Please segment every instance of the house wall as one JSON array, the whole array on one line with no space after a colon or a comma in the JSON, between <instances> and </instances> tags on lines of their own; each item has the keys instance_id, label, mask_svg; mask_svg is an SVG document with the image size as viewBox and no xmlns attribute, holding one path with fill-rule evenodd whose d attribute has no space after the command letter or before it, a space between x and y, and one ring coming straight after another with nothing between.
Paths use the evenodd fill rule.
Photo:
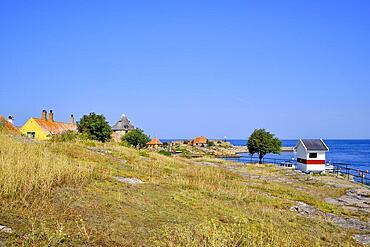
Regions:
<instances>
[{"instance_id":1,"label":"house wall","mask_svg":"<svg viewBox=\"0 0 370 247\"><path fill-rule=\"evenodd\" d=\"M307 159L307 153L305 149L302 144L299 144L297 150L297 158L306 159Z\"/></svg>"},{"instance_id":2,"label":"house wall","mask_svg":"<svg viewBox=\"0 0 370 247\"><path fill-rule=\"evenodd\" d=\"M35 132L35 139L40 140L45 140L49 139L49 138L42 128L41 128L33 118L30 118L20 129L21 133L25 135L27 135L27 132Z\"/></svg>"},{"instance_id":3,"label":"house wall","mask_svg":"<svg viewBox=\"0 0 370 247\"><path fill-rule=\"evenodd\" d=\"M117 142L120 142L123 135L124 135L129 131L113 131L112 135L111 135L113 140Z\"/></svg>"}]
</instances>

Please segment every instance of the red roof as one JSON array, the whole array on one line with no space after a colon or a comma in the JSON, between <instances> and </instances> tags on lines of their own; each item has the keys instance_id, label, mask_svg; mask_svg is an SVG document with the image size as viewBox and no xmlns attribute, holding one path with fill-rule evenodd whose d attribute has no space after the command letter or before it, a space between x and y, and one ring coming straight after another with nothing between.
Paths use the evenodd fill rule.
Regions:
<instances>
[{"instance_id":1,"label":"red roof","mask_svg":"<svg viewBox=\"0 0 370 247\"><path fill-rule=\"evenodd\" d=\"M8 130L14 134L20 134L20 131L11 123L7 121L4 117L0 115L0 124L2 125Z\"/></svg>"},{"instance_id":2,"label":"red roof","mask_svg":"<svg viewBox=\"0 0 370 247\"><path fill-rule=\"evenodd\" d=\"M147 143L147 145L162 145L161 141L157 138L153 138L152 140Z\"/></svg>"},{"instance_id":3,"label":"red roof","mask_svg":"<svg viewBox=\"0 0 370 247\"><path fill-rule=\"evenodd\" d=\"M200 137L196 137L193 141L192 139L192 143L193 145L198 144L207 144L208 140L207 138L203 136L198 136Z\"/></svg>"},{"instance_id":4,"label":"red roof","mask_svg":"<svg viewBox=\"0 0 370 247\"><path fill-rule=\"evenodd\" d=\"M46 133L49 134L53 135L56 134L60 134L66 131L73 131L77 130L77 126L74 124L61 122L49 121L43 119L37 118L33 118Z\"/></svg>"}]
</instances>

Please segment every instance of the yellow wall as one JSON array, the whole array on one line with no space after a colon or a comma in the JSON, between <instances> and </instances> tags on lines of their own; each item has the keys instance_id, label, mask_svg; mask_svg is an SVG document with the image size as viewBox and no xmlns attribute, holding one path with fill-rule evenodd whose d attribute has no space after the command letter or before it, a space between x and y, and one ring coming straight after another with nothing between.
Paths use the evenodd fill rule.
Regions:
<instances>
[{"instance_id":1,"label":"yellow wall","mask_svg":"<svg viewBox=\"0 0 370 247\"><path fill-rule=\"evenodd\" d=\"M25 125L20 128L21 133L27 136L27 132L35 132L35 139L40 140L45 140L49 139L49 138L45 132L43 130L37 123L33 118L30 118L25 124Z\"/></svg>"}]
</instances>

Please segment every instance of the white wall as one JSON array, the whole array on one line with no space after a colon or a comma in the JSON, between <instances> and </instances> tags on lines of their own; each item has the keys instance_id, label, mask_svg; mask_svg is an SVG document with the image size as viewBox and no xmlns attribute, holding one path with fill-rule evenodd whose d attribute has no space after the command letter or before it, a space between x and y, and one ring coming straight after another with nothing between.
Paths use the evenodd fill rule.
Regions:
<instances>
[{"instance_id":1,"label":"white wall","mask_svg":"<svg viewBox=\"0 0 370 247\"><path fill-rule=\"evenodd\" d=\"M309 154L310 152L306 151L306 150L302 144L300 143L297 148L296 153L297 151L297 158L308 160L325 160L326 158L326 152L322 151L318 152L312 152L313 153L317 153L317 158L309 158ZM325 171L325 164L318 164L320 165L312 164L304 164L297 162L296 167L297 169L302 171L304 172L308 172L313 171L318 172Z\"/></svg>"},{"instance_id":2,"label":"white wall","mask_svg":"<svg viewBox=\"0 0 370 247\"><path fill-rule=\"evenodd\" d=\"M301 143L298 145L297 151L296 149L297 153L297 158L306 159L307 159L307 154L305 149Z\"/></svg>"}]
</instances>

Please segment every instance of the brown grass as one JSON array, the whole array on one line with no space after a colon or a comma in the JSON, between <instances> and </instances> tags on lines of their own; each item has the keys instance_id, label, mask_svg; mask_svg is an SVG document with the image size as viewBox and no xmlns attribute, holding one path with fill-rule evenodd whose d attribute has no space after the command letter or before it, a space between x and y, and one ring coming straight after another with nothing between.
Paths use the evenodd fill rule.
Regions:
<instances>
[{"instance_id":1,"label":"brown grass","mask_svg":"<svg viewBox=\"0 0 370 247\"><path fill-rule=\"evenodd\" d=\"M342 190L315 183L297 180L292 184L264 181L256 179L248 179L226 169L231 163L210 158L203 160L216 163L221 167L208 167L194 164L192 160L174 157L167 157L154 152L133 150L110 143L103 144L99 143L32 143L16 140L8 136L0 135L0 209L0 223L13 228L16 233L9 235L0 234L0 242L3 238L9 245L22 246L346 246L357 245L350 237L355 231L342 229L326 222L321 218L311 219L298 216L289 210L297 199L325 209L327 205L324 201L325 196L336 196L342 194ZM271 167L240 167L253 174L285 175ZM145 183L136 185L123 184L115 180L113 176L133 177L142 179ZM111 152L106 154L97 153L87 150L91 145ZM331 207L326 209L334 213L343 214L342 208ZM296 190L298 186L305 190Z\"/></svg>"},{"instance_id":2,"label":"brown grass","mask_svg":"<svg viewBox=\"0 0 370 247\"><path fill-rule=\"evenodd\" d=\"M66 184L74 185L83 184L92 179L94 169L92 165L82 161L76 161L65 155L53 153L50 149L45 148L45 144L33 143L27 143L27 140L23 139L15 141L9 136L2 134L0 136L0 164L0 198L8 197L20 199L26 199L31 195L46 196L50 195L54 187Z\"/></svg>"}]
</instances>

